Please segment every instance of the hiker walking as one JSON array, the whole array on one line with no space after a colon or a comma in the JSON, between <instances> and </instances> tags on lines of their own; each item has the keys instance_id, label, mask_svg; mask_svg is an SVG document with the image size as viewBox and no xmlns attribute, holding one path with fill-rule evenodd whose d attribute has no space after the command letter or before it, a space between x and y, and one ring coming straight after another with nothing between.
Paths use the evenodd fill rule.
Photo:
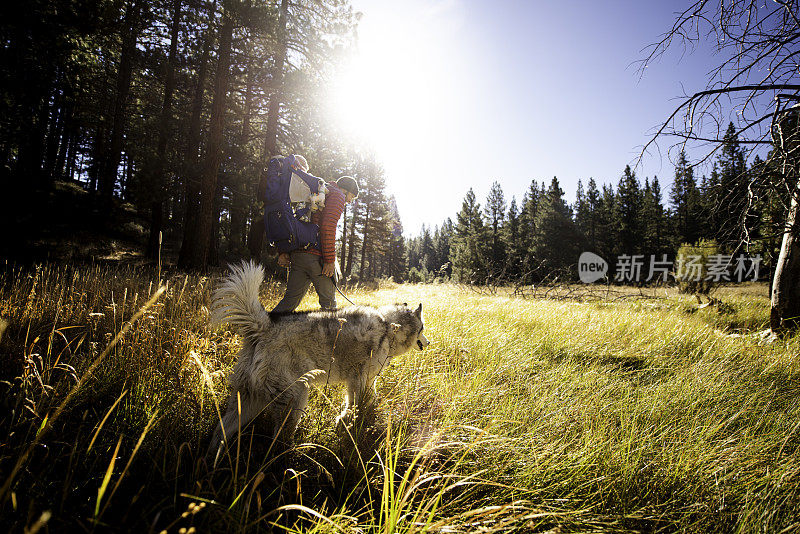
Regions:
<instances>
[{"instance_id":1,"label":"hiker walking","mask_svg":"<svg viewBox=\"0 0 800 534\"><path fill-rule=\"evenodd\" d=\"M343 176L337 180L326 183L327 193L324 200L324 206L321 211L310 211L310 222L319 228L317 241L304 248L279 252L278 264L289 268L289 272L286 290L283 298L272 311L277 312L290 312L295 310L308 290L309 285L313 283L319 298L320 307L325 310L336 310L335 285L336 265L335 240L338 223L346 203L350 203L358 196L359 188L355 178L348 176Z\"/></svg>"}]
</instances>

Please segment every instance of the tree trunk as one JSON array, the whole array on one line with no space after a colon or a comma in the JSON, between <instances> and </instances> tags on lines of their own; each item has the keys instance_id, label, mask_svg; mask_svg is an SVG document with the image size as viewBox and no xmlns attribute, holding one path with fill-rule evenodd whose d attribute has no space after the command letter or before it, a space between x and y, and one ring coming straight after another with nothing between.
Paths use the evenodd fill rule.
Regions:
<instances>
[{"instance_id":1,"label":"tree trunk","mask_svg":"<svg viewBox=\"0 0 800 534\"><path fill-rule=\"evenodd\" d=\"M130 152L126 152L125 159L124 181L124 185L121 192L123 200L129 200L131 191L130 190L132 182L133 176L133 172L135 168L135 162Z\"/></svg>"},{"instance_id":2,"label":"tree trunk","mask_svg":"<svg viewBox=\"0 0 800 534\"><path fill-rule=\"evenodd\" d=\"M224 174L223 177L218 179L215 190L214 198L212 204L212 225L210 235L208 258L208 264L213 265L218 265L220 261L219 248L219 231L222 201L223 191L226 185L226 180Z\"/></svg>"},{"instance_id":3,"label":"tree trunk","mask_svg":"<svg viewBox=\"0 0 800 534\"><path fill-rule=\"evenodd\" d=\"M370 207L371 206L367 205L365 214L362 246L361 253L361 261L359 271L359 280L361 283L364 279L365 271L366 256L368 245L368 228L370 220Z\"/></svg>"},{"instance_id":4,"label":"tree trunk","mask_svg":"<svg viewBox=\"0 0 800 534\"><path fill-rule=\"evenodd\" d=\"M120 61L117 76L115 98L111 121L111 131L108 148L98 176L102 207L106 214L110 214L113 197L122 150L126 118L126 105L130 91L139 22L139 0L130 0L125 17L125 23L123 31Z\"/></svg>"},{"instance_id":5,"label":"tree trunk","mask_svg":"<svg viewBox=\"0 0 800 534\"><path fill-rule=\"evenodd\" d=\"M74 121L72 115L72 104L68 103L65 115L63 121L63 125L61 133L61 139L59 145L54 168L52 172L55 179L63 180L66 173L65 167L66 167L67 154L72 145L72 139L74 136Z\"/></svg>"},{"instance_id":6,"label":"tree trunk","mask_svg":"<svg viewBox=\"0 0 800 534\"><path fill-rule=\"evenodd\" d=\"M106 135L106 128L102 118L95 131L92 153L92 159L88 169L89 183L89 189L92 194L96 193L98 189L99 176L101 172L101 168L105 159Z\"/></svg>"},{"instance_id":7,"label":"tree trunk","mask_svg":"<svg viewBox=\"0 0 800 534\"><path fill-rule=\"evenodd\" d=\"M199 191L200 175L199 158L202 116L206 81L208 74L208 60L214 38L214 19L216 8L216 0L211 0L209 14L209 25L206 31L198 67L197 81L192 102L187 144L182 172L185 188L183 237L178 262L179 267L185 268L189 266L194 255L197 242L197 211L199 207Z\"/></svg>"},{"instance_id":8,"label":"tree trunk","mask_svg":"<svg viewBox=\"0 0 800 534\"><path fill-rule=\"evenodd\" d=\"M202 173L199 210L197 215L196 236L196 247L189 261L191 267L198 269L204 269L208 266L210 245L212 238L214 207L214 199L216 191L219 168L221 163L224 120L228 85L230 74L231 45L233 28L233 15L231 11L231 0L224 2L223 24L220 31L219 40L218 62L215 77L215 86L210 121L209 138L204 167Z\"/></svg>"},{"instance_id":9,"label":"tree trunk","mask_svg":"<svg viewBox=\"0 0 800 534\"><path fill-rule=\"evenodd\" d=\"M30 124L23 124L21 130L22 142L18 144L18 154L17 163L20 175L25 176L25 186L42 186L44 181L42 169L45 151L45 139L47 135L48 120L50 115L50 108L48 104L53 86L48 84L41 92L41 99L31 98L33 102L29 111Z\"/></svg>"},{"instance_id":10,"label":"tree trunk","mask_svg":"<svg viewBox=\"0 0 800 534\"><path fill-rule=\"evenodd\" d=\"M263 175L266 170L269 159L277 154L277 136L278 122L281 102L283 98L284 69L287 53L287 40L286 35L289 4L288 0L281 0L280 11L277 33L278 48L273 71L270 82L269 99L264 151L264 160L261 180L265 179ZM263 216L253 222L248 238L248 248L252 259L260 256L263 245L265 228ZM259 191L263 188L259 187Z\"/></svg>"},{"instance_id":11,"label":"tree trunk","mask_svg":"<svg viewBox=\"0 0 800 534\"><path fill-rule=\"evenodd\" d=\"M252 65L248 65L245 84L244 111L239 138L236 144L239 154L236 171L232 176L228 183L231 198L230 221L230 238L227 250L236 254L240 254L246 236L248 205L249 205L247 191L245 184L248 177L247 146L250 133L250 120L252 104L254 69Z\"/></svg>"},{"instance_id":12,"label":"tree trunk","mask_svg":"<svg viewBox=\"0 0 800 534\"><path fill-rule=\"evenodd\" d=\"M347 265L344 271L344 276L349 277L352 272L352 265L354 256L356 232L355 233L357 213L356 208L356 204L353 207L353 212L351 216L350 238L348 248Z\"/></svg>"},{"instance_id":13,"label":"tree trunk","mask_svg":"<svg viewBox=\"0 0 800 534\"><path fill-rule=\"evenodd\" d=\"M65 97L63 89L56 89L55 95L49 122L49 126L45 144L45 151L43 177L47 184L52 184L55 178L56 163L60 144L62 140L64 129L65 116L67 111L64 102Z\"/></svg>"},{"instance_id":14,"label":"tree trunk","mask_svg":"<svg viewBox=\"0 0 800 534\"><path fill-rule=\"evenodd\" d=\"M158 138L155 163L151 176L153 200L151 206L151 220L147 251L147 256L154 260L159 260L160 236L163 230L163 219L165 188L164 172L166 161L166 151L170 128L173 96L175 84L175 72L178 38L180 23L181 0L173 0L173 18L172 22L169 52L165 78L164 93L160 117Z\"/></svg>"},{"instance_id":15,"label":"tree trunk","mask_svg":"<svg viewBox=\"0 0 800 534\"><path fill-rule=\"evenodd\" d=\"M70 140L66 158L64 175L67 180L73 181L75 172L77 156L77 150L81 134L80 129L73 126L71 129Z\"/></svg>"},{"instance_id":16,"label":"tree trunk","mask_svg":"<svg viewBox=\"0 0 800 534\"><path fill-rule=\"evenodd\" d=\"M798 204L798 200L800 193L800 180L795 187L793 196L787 216L786 224L779 256L776 265L772 285L770 323L771 330L776 334L780 334L797 329L800 325L800 208Z\"/></svg>"}]
</instances>

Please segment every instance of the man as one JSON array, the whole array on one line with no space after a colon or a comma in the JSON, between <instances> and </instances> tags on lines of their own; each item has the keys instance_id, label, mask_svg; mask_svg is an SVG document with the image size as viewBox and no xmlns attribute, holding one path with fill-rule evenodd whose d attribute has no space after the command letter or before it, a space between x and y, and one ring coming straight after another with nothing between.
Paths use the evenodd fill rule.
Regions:
<instances>
[{"instance_id":1,"label":"man","mask_svg":"<svg viewBox=\"0 0 800 534\"><path fill-rule=\"evenodd\" d=\"M313 283L319 298L320 308L327 310L336 310L335 286L333 278L335 274L335 236L338 223L346 203L350 203L358 196L359 188L355 179L349 176L344 176L335 181L327 182L328 192L325 201L325 205L321 212L313 212L311 221L319 226L319 249L298 250L278 255L278 264L290 268L285 295L272 311L277 312L290 312L295 310L306 293L310 284Z\"/></svg>"}]
</instances>

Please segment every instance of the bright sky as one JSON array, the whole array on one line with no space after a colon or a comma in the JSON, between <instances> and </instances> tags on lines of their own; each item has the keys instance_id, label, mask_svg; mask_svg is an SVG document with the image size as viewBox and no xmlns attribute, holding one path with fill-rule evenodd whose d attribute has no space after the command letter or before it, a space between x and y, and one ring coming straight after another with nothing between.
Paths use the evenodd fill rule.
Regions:
<instances>
[{"instance_id":1,"label":"bright sky","mask_svg":"<svg viewBox=\"0 0 800 534\"><path fill-rule=\"evenodd\" d=\"M359 54L334 90L338 120L347 131L372 147L385 167L388 193L395 194L406 236L416 235L424 224L432 227L457 213L470 186L483 206L492 181L500 181L508 202L515 195L519 203L532 178L540 181L558 177L569 201L573 201L578 179L616 184L626 164L634 163L651 130L672 112L681 93L704 89L707 73L717 61L706 49L682 56L679 49L648 67L641 81L634 64L644 56L643 49L671 27L675 11L689 5L689 1L579 0L555 2L536 0L404 0L351 0L355 10L364 12L359 27ZM665 196L673 173L673 164L656 149L636 172L641 180L658 174Z\"/></svg>"}]
</instances>

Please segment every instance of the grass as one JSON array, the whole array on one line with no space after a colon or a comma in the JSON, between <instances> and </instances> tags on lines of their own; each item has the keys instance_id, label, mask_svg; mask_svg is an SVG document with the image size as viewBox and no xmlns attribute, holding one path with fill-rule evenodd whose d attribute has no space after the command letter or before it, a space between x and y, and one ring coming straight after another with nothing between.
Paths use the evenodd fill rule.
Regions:
<instances>
[{"instance_id":1,"label":"grass","mask_svg":"<svg viewBox=\"0 0 800 534\"><path fill-rule=\"evenodd\" d=\"M175 274L160 293L151 270L45 264L35 269L6 268L0 275L0 316L10 323L0 342L0 485L0 521L14 531L129 531L326 532L677 531L800 531L800 337L765 345L747 334L765 328L769 310L764 286L720 289L721 305L697 309L696 300L668 292L661 298L635 298L584 303L491 296L450 285L393 285L347 294L357 303L423 302L430 348L394 360L376 381L377 401L363 404L357 423L346 430L333 424L343 393L333 386L315 389L292 448L277 454L257 424L243 432L219 467L210 469L203 457L239 341L230 331L208 329L209 278ZM261 299L268 307L280 298L279 284L264 285ZM316 306L310 295L301 307Z\"/></svg>"}]
</instances>

